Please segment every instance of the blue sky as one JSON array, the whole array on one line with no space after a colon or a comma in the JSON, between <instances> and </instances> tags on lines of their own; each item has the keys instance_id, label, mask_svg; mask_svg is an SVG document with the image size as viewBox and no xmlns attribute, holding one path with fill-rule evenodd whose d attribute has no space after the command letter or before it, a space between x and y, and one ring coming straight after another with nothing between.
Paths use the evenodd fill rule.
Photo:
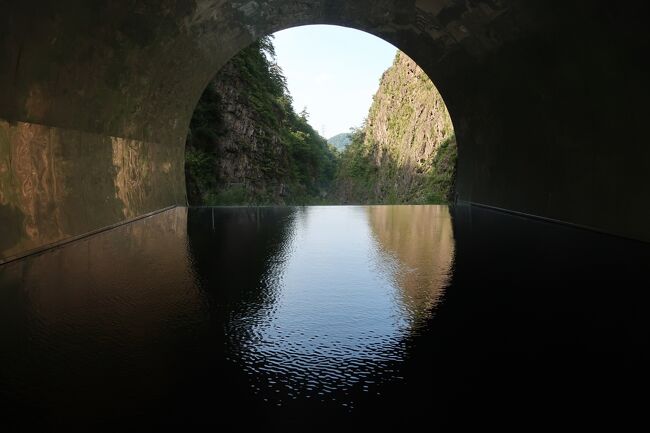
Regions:
<instances>
[{"instance_id":1,"label":"blue sky","mask_svg":"<svg viewBox=\"0 0 650 433\"><path fill-rule=\"evenodd\" d=\"M391 65L397 50L394 46L372 35L348 28L333 26L315 25L293 28L275 33L274 43L278 62L287 79L289 90L293 98L295 111L299 112L306 107L309 114L310 124L327 138L343 132L348 132L350 128L360 126L367 115L374 94L377 90L382 73Z\"/></svg>"}]
</instances>

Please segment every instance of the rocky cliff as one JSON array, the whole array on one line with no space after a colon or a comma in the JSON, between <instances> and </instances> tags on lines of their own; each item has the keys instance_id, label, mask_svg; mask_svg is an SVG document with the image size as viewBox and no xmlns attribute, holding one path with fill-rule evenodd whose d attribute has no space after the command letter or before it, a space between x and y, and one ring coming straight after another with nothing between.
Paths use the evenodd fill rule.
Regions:
<instances>
[{"instance_id":1,"label":"rocky cliff","mask_svg":"<svg viewBox=\"0 0 650 433\"><path fill-rule=\"evenodd\" d=\"M271 39L263 38L232 59L209 84L198 104L191 122L186 148L186 177L190 205L248 204L384 203L442 203L450 201L453 191L456 157L456 144L451 120L441 96L426 75L412 60L402 53L397 54L393 65L384 73L364 126L349 135L350 142L340 155L307 123L307 113L296 114L292 106L285 79L274 60L274 51Z\"/></svg>"},{"instance_id":2,"label":"rocky cliff","mask_svg":"<svg viewBox=\"0 0 650 433\"><path fill-rule=\"evenodd\" d=\"M383 74L379 89L375 95L365 125L354 133L352 142L342 156L337 181L337 194L344 203L437 203L449 201L453 193L456 158L456 145L453 127L447 109L441 96L422 69L404 53L398 52L392 66Z\"/></svg>"},{"instance_id":3,"label":"rocky cliff","mask_svg":"<svg viewBox=\"0 0 650 433\"><path fill-rule=\"evenodd\" d=\"M240 53L224 66L207 87L194 112L186 145L186 176L189 203L194 205L243 204L269 204L312 203L322 201L326 196L335 173L336 157L322 137L308 125L305 112L299 115L293 110L285 79L274 60L274 51L271 39L265 37Z\"/></svg>"}]
</instances>

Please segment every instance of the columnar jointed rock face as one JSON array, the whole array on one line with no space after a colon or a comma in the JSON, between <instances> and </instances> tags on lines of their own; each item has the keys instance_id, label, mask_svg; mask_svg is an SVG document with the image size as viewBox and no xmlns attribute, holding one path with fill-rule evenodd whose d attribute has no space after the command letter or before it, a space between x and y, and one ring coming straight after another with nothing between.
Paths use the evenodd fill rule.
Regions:
<instances>
[{"instance_id":1,"label":"columnar jointed rock face","mask_svg":"<svg viewBox=\"0 0 650 433\"><path fill-rule=\"evenodd\" d=\"M650 146L646 146L650 72L643 56L650 47L650 35L646 30L649 4L640 1L621 5L601 1L557 3L540 0L517 2L509 0L356 0L253 1L185 0L111 2L107 0L38 2L37 14L32 3L14 0L4 7L0 19L0 115L3 120L0 150L2 257L129 218L120 209L118 184L137 185L140 178L143 206L134 213L184 202L183 145L192 110L209 80L229 58L258 37L288 27L316 23L341 25L368 31L396 45L424 69L444 97L453 119L459 147L458 194L463 199L571 222L650 241L650 183L648 177ZM22 176L44 160L39 150L54 137L63 138L55 167L73 170L76 175L62 178L69 198L59 209L71 225L58 222L50 230L51 213L18 202L42 203L37 197L60 189L47 175L27 183ZM142 145L129 146L130 162L139 146L151 149L143 158L154 160L120 176L112 158L94 157L112 138ZM17 127L34 133L27 147L21 147ZM30 157L15 157L25 151ZM39 230L26 227L27 221Z\"/></svg>"}]
</instances>

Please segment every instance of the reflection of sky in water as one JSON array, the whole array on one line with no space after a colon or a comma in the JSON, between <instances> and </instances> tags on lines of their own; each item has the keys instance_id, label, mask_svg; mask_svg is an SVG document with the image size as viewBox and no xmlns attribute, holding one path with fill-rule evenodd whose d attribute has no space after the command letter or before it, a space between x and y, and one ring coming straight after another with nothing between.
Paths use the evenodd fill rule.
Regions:
<instances>
[{"instance_id":1,"label":"reflection of sky in water","mask_svg":"<svg viewBox=\"0 0 650 433\"><path fill-rule=\"evenodd\" d=\"M589 383L604 370L613 372L605 381L620 383L620 371L641 378L646 369L647 314L642 309L646 299L648 247L637 243L469 207L456 209L455 234L462 247L457 255L448 209L435 205L320 208L177 208L0 267L0 392L2 424L6 431L48 431L52 426L75 425L95 432L111 420L152 429L151 420L163 425L219 426L285 420L307 426L327 418L346 426L352 417L361 421L394 418L402 428L405 419L432 422L465 413L501 414L503 407L544 408L549 396L538 392L541 383L572 409L577 397L591 407L607 409L612 401L628 404L619 388L598 387L564 393L566 383ZM453 293L444 294L453 270ZM540 296L555 287L557 296ZM622 296L610 296L614 284Z\"/></svg>"},{"instance_id":2,"label":"reflection of sky in water","mask_svg":"<svg viewBox=\"0 0 650 433\"><path fill-rule=\"evenodd\" d=\"M233 360L242 363L255 380L251 386L264 397L280 405L287 399L300 397L337 400L346 405L354 403L340 396L352 388L372 391L377 382L398 379L395 369L403 359L405 339L414 325L413 319L429 311L440 295L452 262L453 244L449 215L435 211L435 206L407 208L406 212L398 215L386 213L391 207L319 207L305 208L296 214L293 223L293 234L273 260L261 283L272 293L271 301L251 315L236 313L227 330L234 351ZM445 224L442 229L428 230L420 225ZM402 224L410 216L410 224ZM438 250L442 240L443 250Z\"/></svg>"},{"instance_id":3,"label":"reflection of sky in water","mask_svg":"<svg viewBox=\"0 0 650 433\"><path fill-rule=\"evenodd\" d=\"M423 318L429 317L449 272L453 251L449 215L424 210L436 207L417 207L394 213L390 207L312 207L304 208L248 208L172 210L0 267L0 346L4 348L0 361L0 390L13 389L30 400L25 407L41 405L53 408L51 413L66 419L70 407L91 417L96 409L113 415L127 394L135 411L150 403L179 396L188 407L200 400L202 389L219 389L236 402L290 406L289 402L331 402L335 407L361 405L359 396L385 395L385 382L400 381L409 338ZM439 231L427 229L433 222L442 226ZM188 392L177 391L180 383Z\"/></svg>"}]
</instances>

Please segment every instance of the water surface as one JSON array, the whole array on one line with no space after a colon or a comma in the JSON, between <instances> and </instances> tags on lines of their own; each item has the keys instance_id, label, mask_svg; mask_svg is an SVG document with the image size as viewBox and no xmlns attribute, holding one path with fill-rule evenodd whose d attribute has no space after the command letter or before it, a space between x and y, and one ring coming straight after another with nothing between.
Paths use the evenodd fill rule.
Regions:
<instances>
[{"instance_id":1,"label":"water surface","mask_svg":"<svg viewBox=\"0 0 650 433\"><path fill-rule=\"evenodd\" d=\"M276 428L369 425L404 427L418 423L463 425L474 420L502 422L540 417L581 419L595 409L634 415L644 405L631 395L647 383L648 325L647 266L650 256L648 245L471 207L415 206L277 208L178 208L0 267L0 393L4 418L12 428L44 427L75 430L133 428L145 431L172 426L178 429L227 426Z\"/></svg>"}]
</instances>

